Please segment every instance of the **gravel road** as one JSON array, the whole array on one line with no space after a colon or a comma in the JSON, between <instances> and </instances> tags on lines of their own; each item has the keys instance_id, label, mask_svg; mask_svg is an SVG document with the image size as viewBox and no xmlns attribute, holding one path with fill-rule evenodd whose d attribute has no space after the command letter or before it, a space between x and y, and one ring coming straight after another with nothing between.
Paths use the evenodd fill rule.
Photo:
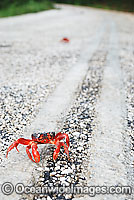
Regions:
<instances>
[{"instance_id":1,"label":"gravel road","mask_svg":"<svg viewBox=\"0 0 134 200\"><path fill-rule=\"evenodd\" d=\"M23 200L54 200L58 199L65 200L84 200L88 199L103 200L119 199L120 200L134 200L133 194L93 194L93 190L80 194L55 193L43 194L36 193L32 194L17 194L14 192L8 196L2 193L2 184L6 182L10 182L14 185L22 182L25 186L48 187L73 187L102 186L106 186L107 190L111 186L129 186L134 187L134 78L134 15L127 13L82 7L57 5L58 9L38 13L0 19L0 172L0 199ZM13 149L9 154L8 159L5 158L7 147L15 140L21 137L30 138L32 133L37 132L56 131L60 131L68 133L70 140L70 162L67 158L62 149L56 161L51 160L54 149L53 145L45 145L39 146L39 152L41 156L41 162L36 164L31 161L26 154L25 150L25 146L19 145L20 153ZM70 39L70 43L62 43L61 39L66 36Z\"/></svg>"}]
</instances>

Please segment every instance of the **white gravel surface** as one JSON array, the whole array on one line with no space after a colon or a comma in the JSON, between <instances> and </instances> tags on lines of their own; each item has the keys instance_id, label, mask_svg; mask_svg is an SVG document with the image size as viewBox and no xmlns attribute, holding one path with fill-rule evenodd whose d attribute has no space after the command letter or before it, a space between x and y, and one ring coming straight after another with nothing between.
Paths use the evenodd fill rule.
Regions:
<instances>
[{"instance_id":1,"label":"white gravel surface","mask_svg":"<svg viewBox=\"0 0 134 200\"><path fill-rule=\"evenodd\" d=\"M0 163L0 185L7 181L15 184L20 182L37 186L58 186L74 184L75 186L112 185L126 185L133 186L134 177L133 172L133 164L134 156L133 149L134 137L133 132L134 128L133 123L134 118L133 113L133 98L134 62L133 58L134 52L134 19L133 15L122 13L123 12L106 11L82 7L78 7L61 5L61 9L0 19ZM39 149L41 156L41 161L38 165L29 160L25 151L25 146L20 145L20 154L14 150L10 151L8 161L5 157L7 147L16 139L20 137L30 138L33 131L60 131L68 133L70 138L70 153L71 161L67 160L66 156L62 151L56 162L53 162L52 157L54 147L46 145ZM31 200L70 199L125 199L123 200L133 199L133 195L99 195L92 197L81 195L68 195L64 194L60 195L24 195L23 197L14 193L11 195L7 196L0 193L0 199L27 199ZM70 38L70 43L61 43L60 40L64 37Z\"/></svg>"}]
</instances>

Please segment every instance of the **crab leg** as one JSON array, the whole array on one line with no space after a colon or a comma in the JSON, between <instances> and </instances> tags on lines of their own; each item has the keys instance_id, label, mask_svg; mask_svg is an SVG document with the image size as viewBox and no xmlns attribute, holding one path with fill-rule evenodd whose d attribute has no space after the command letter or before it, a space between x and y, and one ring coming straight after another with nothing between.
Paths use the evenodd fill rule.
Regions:
<instances>
[{"instance_id":1,"label":"crab leg","mask_svg":"<svg viewBox=\"0 0 134 200\"><path fill-rule=\"evenodd\" d=\"M60 131L59 133L57 133L54 139L55 139L55 141L56 143L59 139L59 141L63 139L64 138L66 138L66 142L68 147L69 147L69 136L65 133L62 134Z\"/></svg>"},{"instance_id":2,"label":"crab leg","mask_svg":"<svg viewBox=\"0 0 134 200\"><path fill-rule=\"evenodd\" d=\"M37 152L37 148L38 148L36 143L33 142L33 143L27 146L26 148L26 152L28 156L32 161L37 163L38 162L40 161L40 156L38 150ZM32 155L31 155L30 151L28 150L32 148ZM32 157L32 156L33 154L34 159L34 161Z\"/></svg>"},{"instance_id":3,"label":"crab leg","mask_svg":"<svg viewBox=\"0 0 134 200\"><path fill-rule=\"evenodd\" d=\"M18 148L17 147L19 144L28 145L31 140L29 139L20 138L11 145L10 146L7 151L6 157L8 157L8 155L9 151L10 151L15 147L17 148L15 149L19 152Z\"/></svg>"},{"instance_id":4,"label":"crab leg","mask_svg":"<svg viewBox=\"0 0 134 200\"><path fill-rule=\"evenodd\" d=\"M57 147L54 152L53 155L53 159L56 160L58 156L61 146L63 146L66 154L67 154L69 160L70 160L69 155L68 147L62 142L57 142L57 144L55 144Z\"/></svg>"},{"instance_id":5,"label":"crab leg","mask_svg":"<svg viewBox=\"0 0 134 200\"><path fill-rule=\"evenodd\" d=\"M57 147L54 152L53 155L53 160L56 160L58 156L61 146L60 145L58 146Z\"/></svg>"}]
</instances>

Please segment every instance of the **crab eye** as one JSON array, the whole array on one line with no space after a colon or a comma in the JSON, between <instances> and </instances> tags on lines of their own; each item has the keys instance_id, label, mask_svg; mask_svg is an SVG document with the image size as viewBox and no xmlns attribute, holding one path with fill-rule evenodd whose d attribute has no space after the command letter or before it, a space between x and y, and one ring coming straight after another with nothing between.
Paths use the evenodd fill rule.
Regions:
<instances>
[{"instance_id":1,"label":"crab eye","mask_svg":"<svg viewBox=\"0 0 134 200\"><path fill-rule=\"evenodd\" d=\"M33 133L35 134L32 134L32 139L36 139L37 137L37 133Z\"/></svg>"},{"instance_id":2,"label":"crab eye","mask_svg":"<svg viewBox=\"0 0 134 200\"><path fill-rule=\"evenodd\" d=\"M52 132L52 137L56 136L55 135L55 132Z\"/></svg>"},{"instance_id":3,"label":"crab eye","mask_svg":"<svg viewBox=\"0 0 134 200\"><path fill-rule=\"evenodd\" d=\"M43 135L40 135L38 139L41 140L43 139Z\"/></svg>"}]
</instances>

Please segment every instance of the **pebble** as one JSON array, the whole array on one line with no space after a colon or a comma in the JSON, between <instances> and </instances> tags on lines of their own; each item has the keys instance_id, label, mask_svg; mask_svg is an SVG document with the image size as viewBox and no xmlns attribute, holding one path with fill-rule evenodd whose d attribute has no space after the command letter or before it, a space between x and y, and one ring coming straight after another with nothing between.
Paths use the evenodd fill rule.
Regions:
<instances>
[{"instance_id":1,"label":"pebble","mask_svg":"<svg viewBox=\"0 0 134 200\"><path fill-rule=\"evenodd\" d=\"M83 149L83 147L78 147L77 150L81 152Z\"/></svg>"},{"instance_id":2,"label":"pebble","mask_svg":"<svg viewBox=\"0 0 134 200\"><path fill-rule=\"evenodd\" d=\"M67 180L70 184L71 182L71 177L69 176L68 175Z\"/></svg>"},{"instance_id":3,"label":"pebble","mask_svg":"<svg viewBox=\"0 0 134 200\"><path fill-rule=\"evenodd\" d=\"M49 195L47 198L47 200L52 200Z\"/></svg>"},{"instance_id":4,"label":"pebble","mask_svg":"<svg viewBox=\"0 0 134 200\"><path fill-rule=\"evenodd\" d=\"M64 177L60 177L60 181L63 181L61 182L65 181L66 178Z\"/></svg>"},{"instance_id":5,"label":"pebble","mask_svg":"<svg viewBox=\"0 0 134 200\"><path fill-rule=\"evenodd\" d=\"M50 176L55 176L56 174L56 172L52 172L51 174L50 172Z\"/></svg>"},{"instance_id":6,"label":"pebble","mask_svg":"<svg viewBox=\"0 0 134 200\"><path fill-rule=\"evenodd\" d=\"M56 166L55 169L55 170L59 170L60 168L60 166Z\"/></svg>"},{"instance_id":7,"label":"pebble","mask_svg":"<svg viewBox=\"0 0 134 200\"><path fill-rule=\"evenodd\" d=\"M72 169L75 169L75 164L72 164L71 168L72 166Z\"/></svg>"},{"instance_id":8,"label":"pebble","mask_svg":"<svg viewBox=\"0 0 134 200\"><path fill-rule=\"evenodd\" d=\"M72 194L66 194L65 197L67 199L72 199Z\"/></svg>"},{"instance_id":9,"label":"pebble","mask_svg":"<svg viewBox=\"0 0 134 200\"><path fill-rule=\"evenodd\" d=\"M69 186L70 184L70 183L66 181L62 181L62 184L64 184L64 186Z\"/></svg>"},{"instance_id":10,"label":"pebble","mask_svg":"<svg viewBox=\"0 0 134 200\"><path fill-rule=\"evenodd\" d=\"M47 167L45 167L45 171L49 171L50 169Z\"/></svg>"},{"instance_id":11,"label":"pebble","mask_svg":"<svg viewBox=\"0 0 134 200\"><path fill-rule=\"evenodd\" d=\"M43 168L41 167L35 168L39 171L43 171Z\"/></svg>"},{"instance_id":12,"label":"pebble","mask_svg":"<svg viewBox=\"0 0 134 200\"><path fill-rule=\"evenodd\" d=\"M73 170L71 169L65 169L65 170L60 173L62 174L66 174L73 173Z\"/></svg>"},{"instance_id":13,"label":"pebble","mask_svg":"<svg viewBox=\"0 0 134 200\"><path fill-rule=\"evenodd\" d=\"M79 137L80 133L81 132L73 132L73 134L74 136Z\"/></svg>"}]
</instances>

